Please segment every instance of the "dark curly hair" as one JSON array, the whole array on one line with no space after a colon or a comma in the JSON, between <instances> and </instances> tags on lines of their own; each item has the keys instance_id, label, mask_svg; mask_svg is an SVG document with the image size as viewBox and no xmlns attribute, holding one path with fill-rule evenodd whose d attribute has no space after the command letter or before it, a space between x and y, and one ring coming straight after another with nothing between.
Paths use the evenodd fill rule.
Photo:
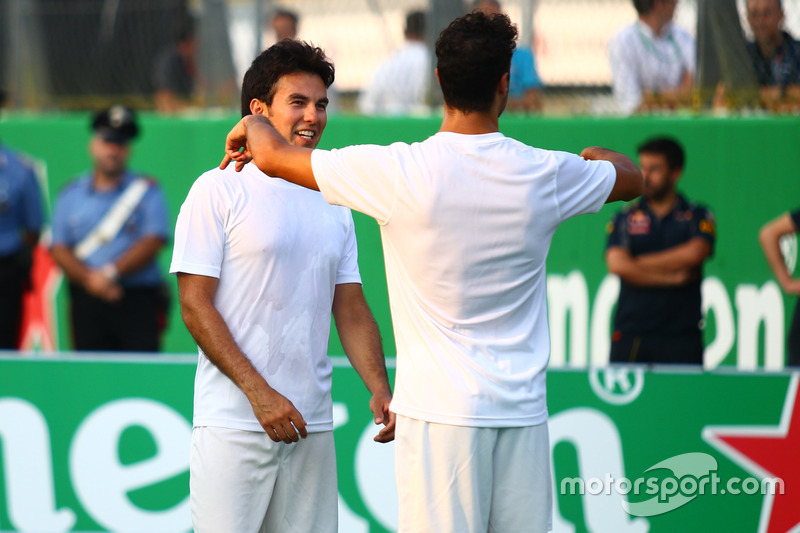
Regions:
<instances>
[{"instance_id":1,"label":"dark curly hair","mask_svg":"<svg viewBox=\"0 0 800 533\"><path fill-rule=\"evenodd\" d=\"M335 72L333 63L328 59L323 50L303 41L286 39L268 48L255 58L243 79L241 95L241 111L243 117L251 114L250 109L250 103L254 98L262 101L268 105L272 105L272 100L277 89L277 82L282 76L302 72L319 75L327 89L334 82Z\"/></svg>"},{"instance_id":2,"label":"dark curly hair","mask_svg":"<svg viewBox=\"0 0 800 533\"><path fill-rule=\"evenodd\" d=\"M440 33L435 49L437 58L437 65L444 101L449 106L464 112L489 110L492 104L497 86L502 76L510 71L511 58L515 49L518 31L505 14L487 15L479 11L474 11L456 19Z\"/></svg>"}]
</instances>

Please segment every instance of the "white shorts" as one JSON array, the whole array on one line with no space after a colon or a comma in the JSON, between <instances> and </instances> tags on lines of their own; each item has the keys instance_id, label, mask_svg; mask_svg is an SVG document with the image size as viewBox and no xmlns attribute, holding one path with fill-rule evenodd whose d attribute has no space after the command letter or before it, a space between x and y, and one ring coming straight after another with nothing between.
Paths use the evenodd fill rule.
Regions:
<instances>
[{"instance_id":1,"label":"white shorts","mask_svg":"<svg viewBox=\"0 0 800 533\"><path fill-rule=\"evenodd\" d=\"M526 427L502 428L479 428L430 423L397 415L395 450L396 472L399 503L399 533L542 533L552 530L552 494L549 441L547 423Z\"/></svg>"},{"instance_id":2,"label":"white shorts","mask_svg":"<svg viewBox=\"0 0 800 533\"><path fill-rule=\"evenodd\" d=\"M194 427L193 432L190 459L190 501L193 525L195 533L337 533L338 494L333 432L310 433L307 438L293 444L275 443L264 433L215 427Z\"/></svg>"}]
</instances>

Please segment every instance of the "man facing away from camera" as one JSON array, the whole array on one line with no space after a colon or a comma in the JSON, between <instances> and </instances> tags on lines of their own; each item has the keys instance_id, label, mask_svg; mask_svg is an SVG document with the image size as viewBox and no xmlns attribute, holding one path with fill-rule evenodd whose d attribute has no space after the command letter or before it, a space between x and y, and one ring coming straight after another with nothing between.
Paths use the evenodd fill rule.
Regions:
<instances>
[{"instance_id":1,"label":"man facing away from camera","mask_svg":"<svg viewBox=\"0 0 800 533\"><path fill-rule=\"evenodd\" d=\"M195 388L190 475L190 499L195 532L336 532L338 503L331 391L332 363L327 353L331 311L347 356L372 395L369 405L376 424L386 425L374 439L383 443L393 439L394 416L389 413L391 394L378 330L362 292L353 222L349 209L328 205L320 194L263 173L252 163L241 174L215 169L203 174L193 185L178 215L171 272L177 273L183 319L200 349ZM327 87L334 81L334 68L320 49L296 40L281 40L258 56L244 76L242 92L242 114L268 117L286 143L302 148L315 148L326 126Z\"/></svg>"},{"instance_id":2,"label":"man facing away from camera","mask_svg":"<svg viewBox=\"0 0 800 533\"><path fill-rule=\"evenodd\" d=\"M454 20L440 35L436 45L437 74L444 95L445 115L439 132L421 143L353 146L331 151L312 150L287 143L265 117L244 117L228 135L223 168L233 159L240 170L251 160L263 171L320 191L328 202L351 207L375 218L381 227L392 316L397 343L397 372L392 409L397 415L396 465L400 532L542 532L551 529L552 494L544 376L550 351L547 319L545 262L552 236L561 222L579 214L598 211L606 202L632 199L642 192L642 175L627 156L595 146L583 149L582 156L533 148L501 134L497 126L509 95L509 70L518 32L505 15L474 12Z\"/></svg>"}]
</instances>

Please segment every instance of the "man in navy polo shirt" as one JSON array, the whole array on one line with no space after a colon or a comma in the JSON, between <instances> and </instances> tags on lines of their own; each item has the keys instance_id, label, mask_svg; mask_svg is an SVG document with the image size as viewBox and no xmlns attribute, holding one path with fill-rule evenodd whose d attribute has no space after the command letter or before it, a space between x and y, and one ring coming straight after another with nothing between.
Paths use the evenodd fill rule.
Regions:
<instances>
[{"instance_id":1,"label":"man in navy polo shirt","mask_svg":"<svg viewBox=\"0 0 800 533\"><path fill-rule=\"evenodd\" d=\"M609 272L619 275L621 284L612 340L611 362L619 362L703 364L703 344L701 326L701 287L703 263L712 255L715 236L714 217L708 209L690 202L675 189L683 171L685 156L681 145L669 138L655 138L644 143L638 149L640 165L645 182L645 191L642 198L627 206L613 218L609 225L606 258Z\"/></svg>"},{"instance_id":2,"label":"man in navy polo shirt","mask_svg":"<svg viewBox=\"0 0 800 533\"><path fill-rule=\"evenodd\" d=\"M169 217L163 192L153 180L127 170L131 142L137 135L139 130L133 111L121 106L114 106L95 115L91 124L94 131L88 148L93 160L93 169L63 189L58 198L53 215L51 253L70 281L71 311L75 350L158 352L164 312L162 304L161 275L155 259L169 237Z\"/></svg>"}]
</instances>

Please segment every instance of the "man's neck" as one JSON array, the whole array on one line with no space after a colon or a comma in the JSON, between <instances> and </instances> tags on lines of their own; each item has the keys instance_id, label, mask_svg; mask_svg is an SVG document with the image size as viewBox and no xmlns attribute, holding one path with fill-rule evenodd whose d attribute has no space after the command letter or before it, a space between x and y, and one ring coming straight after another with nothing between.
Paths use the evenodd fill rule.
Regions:
<instances>
[{"instance_id":1,"label":"man's neck","mask_svg":"<svg viewBox=\"0 0 800 533\"><path fill-rule=\"evenodd\" d=\"M444 116L439 132L449 132L470 135L493 133L499 131L499 118L497 113L493 110L482 112L475 111L467 113L450 107L445 104L445 109Z\"/></svg>"},{"instance_id":2,"label":"man's neck","mask_svg":"<svg viewBox=\"0 0 800 533\"><path fill-rule=\"evenodd\" d=\"M770 59L773 57L778 49L782 44L784 39L782 30L775 35L771 38L767 40L758 42L758 46L761 53L763 57Z\"/></svg>"},{"instance_id":3,"label":"man's neck","mask_svg":"<svg viewBox=\"0 0 800 533\"><path fill-rule=\"evenodd\" d=\"M95 171L93 178L93 185L95 189L101 191L112 190L118 187L122 180L125 171L117 174L112 174Z\"/></svg>"},{"instance_id":4,"label":"man's neck","mask_svg":"<svg viewBox=\"0 0 800 533\"><path fill-rule=\"evenodd\" d=\"M657 215L659 219L664 217L672 211L677 203L678 197L677 192L673 190L673 192L657 200L656 199L648 198L646 200L648 207L653 213Z\"/></svg>"},{"instance_id":5,"label":"man's neck","mask_svg":"<svg viewBox=\"0 0 800 533\"><path fill-rule=\"evenodd\" d=\"M652 12L647 15L640 16L641 22L647 25L653 31L654 35L659 36L670 21L669 20L665 21L661 19L658 15Z\"/></svg>"}]
</instances>

